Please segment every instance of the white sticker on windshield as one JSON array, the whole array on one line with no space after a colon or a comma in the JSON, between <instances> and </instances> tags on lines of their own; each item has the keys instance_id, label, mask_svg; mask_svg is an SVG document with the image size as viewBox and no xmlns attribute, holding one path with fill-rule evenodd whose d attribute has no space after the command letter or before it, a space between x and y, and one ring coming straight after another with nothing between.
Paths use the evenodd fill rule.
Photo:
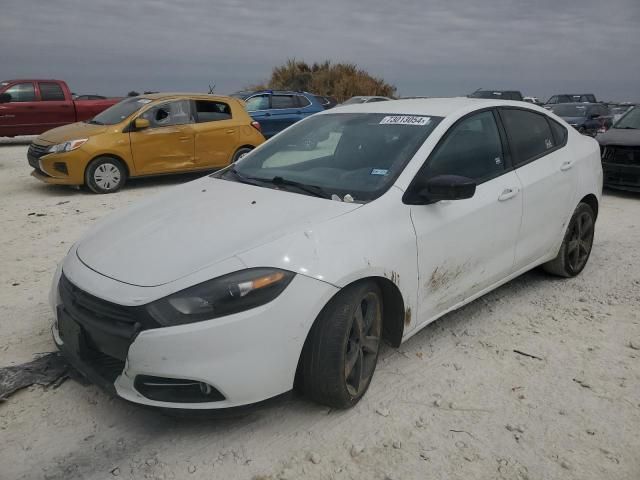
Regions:
<instances>
[{"instance_id":1,"label":"white sticker on windshield","mask_svg":"<svg viewBox=\"0 0 640 480\"><path fill-rule=\"evenodd\" d=\"M372 175L380 175L382 176L387 175L388 171L388 169L379 169L373 168L370 173Z\"/></svg>"},{"instance_id":2,"label":"white sticker on windshield","mask_svg":"<svg viewBox=\"0 0 640 480\"><path fill-rule=\"evenodd\" d=\"M395 116L386 116L381 120L380 124L395 125L412 125L421 126L428 125L431 121L430 117L418 116L414 116L399 115Z\"/></svg>"}]
</instances>

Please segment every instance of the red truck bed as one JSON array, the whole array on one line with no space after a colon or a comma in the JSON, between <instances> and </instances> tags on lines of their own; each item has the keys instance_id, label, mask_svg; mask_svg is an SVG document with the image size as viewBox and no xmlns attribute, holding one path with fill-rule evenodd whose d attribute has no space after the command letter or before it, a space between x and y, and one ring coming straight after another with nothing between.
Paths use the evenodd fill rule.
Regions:
<instances>
[{"instance_id":1,"label":"red truck bed","mask_svg":"<svg viewBox=\"0 0 640 480\"><path fill-rule=\"evenodd\" d=\"M67 124L90 119L107 108L120 101L120 97L98 100L74 100L66 82L58 80L28 79L19 79L0 82L0 136L34 135L42 133L53 128Z\"/></svg>"}]
</instances>

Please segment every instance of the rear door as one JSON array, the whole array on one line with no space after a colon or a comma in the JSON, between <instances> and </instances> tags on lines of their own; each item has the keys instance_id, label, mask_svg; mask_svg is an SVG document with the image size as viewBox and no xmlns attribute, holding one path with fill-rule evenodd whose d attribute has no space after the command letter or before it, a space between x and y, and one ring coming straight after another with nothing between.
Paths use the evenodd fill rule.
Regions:
<instances>
[{"instance_id":1,"label":"rear door","mask_svg":"<svg viewBox=\"0 0 640 480\"><path fill-rule=\"evenodd\" d=\"M195 137L195 150L194 167L199 168L209 168L222 167L228 165L238 145L239 131L240 126L238 120L233 118L231 106L227 102L204 100L196 100L192 102L195 113L195 123L193 127Z\"/></svg>"},{"instance_id":2,"label":"rear door","mask_svg":"<svg viewBox=\"0 0 640 480\"><path fill-rule=\"evenodd\" d=\"M504 139L499 130L494 111L490 109L469 115L452 126L431 155L417 176L429 178L440 175L459 175L472 178L477 182L476 194L470 199L439 202L427 205L411 206L411 215L417 236L418 262L420 282L418 291L419 317L423 323L506 277L513 271L515 249L522 212L522 198L518 178L505 161Z\"/></svg>"},{"instance_id":3,"label":"rear door","mask_svg":"<svg viewBox=\"0 0 640 480\"><path fill-rule=\"evenodd\" d=\"M272 123L277 134L289 126L295 123L303 118L302 107L298 99L299 96L294 94L273 94L271 97L271 105ZM305 105L310 104L310 102L305 98Z\"/></svg>"},{"instance_id":4,"label":"rear door","mask_svg":"<svg viewBox=\"0 0 640 480\"><path fill-rule=\"evenodd\" d=\"M150 123L150 127L143 130L130 132L131 150L137 174L157 174L191 170L195 168L194 161L194 137L193 116L191 112L191 105L189 100L175 100L152 106L141 114L140 118L147 119Z\"/></svg>"},{"instance_id":5,"label":"rear door","mask_svg":"<svg viewBox=\"0 0 640 480\"><path fill-rule=\"evenodd\" d=\"M65 99L65 94L60 84L53 82L38 82L38 89L41 102L38 107L40 114L40 123L47 129L49 129L75 122L76 118L73 102L69 99Z\"/></svg>"},{"instance_id":6,"label":"rear door","mask_svg":"<svg viewBox=\"0 0 640 480\"><path fill-rule=\"evenodd\" d=\"M276 134L277 133L276 126L274 122L270 108L271 108L271 94L259 94L250 97L245 100L246 104L246 109L252 118L260 123L262 132L266 139Z\"/></svg>"},{"instance_id":7,"label":"rear door","mask_svg":"<svg viewBox=\"0 0 640 480\"><path fill-rule=\"evenodd\" d=\"M508 138L516 173L522 185L523 208L522 223L518 237L515 263L516 269L521 269L549 254L561 238L569 218L575 207L573 201L577 187L577 179L572 156L567 145L567 131L563 126L543 114L529 110L511 107L501 107L499 110Z\"/></svg>"},{"instance_id":8,"label":"rear door","mask_svg":"<svg viewBox=\"0 0 640 480\"><path fill-rule=\"evenodd\" d=\"M40 125L38 110L39 103L37 96L34 82L22 82L11 85L4 93L11 94L11 101L7 103L0 103L0 129L8 135L24 135L37 134L44 131Z\"/></svg>"}]
</instances>

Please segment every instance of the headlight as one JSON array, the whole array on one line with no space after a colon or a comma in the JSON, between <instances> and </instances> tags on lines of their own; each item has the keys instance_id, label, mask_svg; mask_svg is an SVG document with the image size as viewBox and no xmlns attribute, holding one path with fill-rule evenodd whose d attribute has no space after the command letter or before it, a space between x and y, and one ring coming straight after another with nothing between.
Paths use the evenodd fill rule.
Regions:
<instances>
[{"instance_id":1,"label":"headlight","mask_svg":"<svg viewBox=\"0 0 640 480\"><path fill-rule=\"evenodd\" d=\"M57 153L66 152L74 150L78 148L86 142L88 141L88 137L83 139L78 139L72 140L59 144L49 147L48 153Z\"/></svg>"},{"instance_id":2,"label":"headlight","mask_svg":"<svg viewBox=\"0 0 640 480\"><path fill-rule=\"evenodd\" d=\"M193 286L147 305L147 309L157 322L164 326L183 324L211 319L243 311L263 305L273 300L284 290L296 274L285 270L269 268L253 268L236 272Z\"/></svg>"}]
</instances>

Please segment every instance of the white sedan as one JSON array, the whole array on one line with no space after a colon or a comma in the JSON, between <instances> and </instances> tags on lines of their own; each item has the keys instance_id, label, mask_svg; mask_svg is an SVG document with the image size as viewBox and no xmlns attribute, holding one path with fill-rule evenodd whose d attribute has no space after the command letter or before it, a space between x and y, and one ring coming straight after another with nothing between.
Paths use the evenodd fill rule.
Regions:
<instances>
[{"instance_id":1,"label":"white sedan","mask_svg":"<svg viewBox=\"0 0 640 480\"><path fill-rule=\"evenodd\" d=\"M318 114L290 127L225 170L169 190L106 219L72 247L58 269L50 295L55 311L54 340L74 365L90 379L129 401L160 407L206 409L228 408L259 402L297 387L313 400L338 408L351 407L363 396L372 380L382 339L395 347L431 322L536 266L566 278L580 274L589 259L601 195L602 173L598 143L580 134L551 112L522 102L456 98L393 101L343 107Z\"/></svg>"}]
</instances>

